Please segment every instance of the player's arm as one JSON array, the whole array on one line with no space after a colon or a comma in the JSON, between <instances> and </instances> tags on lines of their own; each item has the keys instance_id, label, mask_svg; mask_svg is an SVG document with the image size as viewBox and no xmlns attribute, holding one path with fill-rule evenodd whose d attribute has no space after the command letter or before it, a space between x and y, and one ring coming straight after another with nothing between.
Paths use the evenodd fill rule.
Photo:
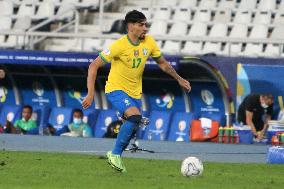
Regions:
<instances>
[{"instance_id":1,"label":"player's arm","mask_svg":"<svg viewBox=\"0 0 284 189\"><path fill-rule=\"evenodd\" d=\"M92 102L93 102L95 90L95 83L97 75L97 70L104 65L104 62L100 56L98 56L89 66L88 70L87 83L87 87L88 91L87 95L84 99L82 103L82 107L85 109L91 106Z\"/></svg>"},{"instance_id":2,"label":"player's arm","mask_svg":"<svg viewBox=\"0 0 284 189\"><path fill-rule=\"evenodd\" d=\"M180 76L178 74L175 70L162 55L160 58L156 59L155 60L159 66L162 70L163 71L171 76L176 80L178 81L179 85L185 89L185 90L189 92L191 89L190 83L186 80L184 79Z\"/></svg>"},{"instance_id":3,"label":"player's arm","mask_svg":"<svg viewBox=\"0 0 284 189\"><path fill-rule=\"evenodd\" d=\"M246 109L246 124L250 126L253 134L256 136L257 136L256 128L255 127L252 120L253 118L253 112L247 111Z\"/></svg>"}]
</instances>

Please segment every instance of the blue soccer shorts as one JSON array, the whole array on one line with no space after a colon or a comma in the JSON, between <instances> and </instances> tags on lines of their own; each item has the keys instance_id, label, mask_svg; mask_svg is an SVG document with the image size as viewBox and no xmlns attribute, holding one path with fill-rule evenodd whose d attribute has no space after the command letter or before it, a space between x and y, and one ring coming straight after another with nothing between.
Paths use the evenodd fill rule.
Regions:
<instances>
[{"instance_id":1,"label":"blue soccer shorts","mask_svg":"<svg viewBox=\"0 0 284 189\"><path fill-rule=\"evenodd\" d=\"M121 90L117 90L109 93L106 93L107 98L111 103L114 108L119 111L120 115L122 116L127 109L131 107L136 107L141 111L142 106L142 102L141 99L136 99L131 97L123 91Z\"/></svg>"}]
</instances>

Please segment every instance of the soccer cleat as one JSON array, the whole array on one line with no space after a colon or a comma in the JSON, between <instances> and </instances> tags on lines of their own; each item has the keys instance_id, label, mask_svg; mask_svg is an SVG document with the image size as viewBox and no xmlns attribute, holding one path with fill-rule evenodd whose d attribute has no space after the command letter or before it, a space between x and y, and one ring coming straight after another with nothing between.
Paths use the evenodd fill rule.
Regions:
<instances>
[{"instance_id":1,"label":"soccer cleat","mask_svg":"<svg viewBox=\"0 0 284 189\"><path fill-rule=\"evenodd\" d=\"M113 152L109 151L107 153L107 159L108 163L112 166L112 168L116 169L118 171L122 172L126 172L126 169L124 165L120 156L121 155L116 155L111 153Z\"/></svg>"}]
</instances>

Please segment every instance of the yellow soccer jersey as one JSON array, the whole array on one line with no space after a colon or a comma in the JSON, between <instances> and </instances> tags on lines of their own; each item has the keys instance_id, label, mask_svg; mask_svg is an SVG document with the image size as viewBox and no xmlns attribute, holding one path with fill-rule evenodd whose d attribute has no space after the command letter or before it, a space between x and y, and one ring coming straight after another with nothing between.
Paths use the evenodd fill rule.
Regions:
<instances>
[{"instance_id":1,"label":"yellow soccer jersey","mask_svg":"<svg viewBox=\"0 0 284 189\"><path fill-rule=\"evenodd\" d=\"M161 57L161 52L154 39L150 36L146 35L145 39L140 41L138 44L134 44L126 35L120 38L113 43L106 49L102 51L99 55L105 63L111 62L111 67L107 83L106 81L105 92L108 93L117 90L121 90L127 93L131 97L138 99L141 98L142 92L142 77L146 61L150 55L155 59Z\"/></svg>"}]
</instances>

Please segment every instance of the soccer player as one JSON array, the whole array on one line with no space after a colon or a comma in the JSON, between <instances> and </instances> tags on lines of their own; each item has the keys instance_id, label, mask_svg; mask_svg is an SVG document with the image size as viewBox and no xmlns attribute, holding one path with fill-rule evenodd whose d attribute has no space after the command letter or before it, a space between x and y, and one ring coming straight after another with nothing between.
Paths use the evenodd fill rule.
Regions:
<instances>
[{"instance_id":1,"label":"soccer player","mask_svg":"<svg viewBox=\"0 0 284 189\"><path fill-rule=\"evenodd\" d=\"M123 36L114 42L106 49L99 53L99 55L90 65L88 71L87 83L88 93L82 103L83 108L87 108L91 105L94 98L94 85L96 78L97 70L105 64L111 62L111 67L105 87L105 92L108 99L117 110L122 114L125 119L125 121L121 127L113 150L107 153L108 163L118 171L125 172L126 170L121 158L122 153L129 143L132 135L138 128L142 118L141 113L142 77L146 61L150 55L162 70L173 77L179 84L184 89L189 92L191 89L190 83L186 80L179 76L170 64L165 59L161 54L160 50L155 41L150 35L146 35L147 31L145 14L136 10L134 10L127 13L125 17L125 21L127 29L127 35Z\"/></svg>"}]
</instances>

